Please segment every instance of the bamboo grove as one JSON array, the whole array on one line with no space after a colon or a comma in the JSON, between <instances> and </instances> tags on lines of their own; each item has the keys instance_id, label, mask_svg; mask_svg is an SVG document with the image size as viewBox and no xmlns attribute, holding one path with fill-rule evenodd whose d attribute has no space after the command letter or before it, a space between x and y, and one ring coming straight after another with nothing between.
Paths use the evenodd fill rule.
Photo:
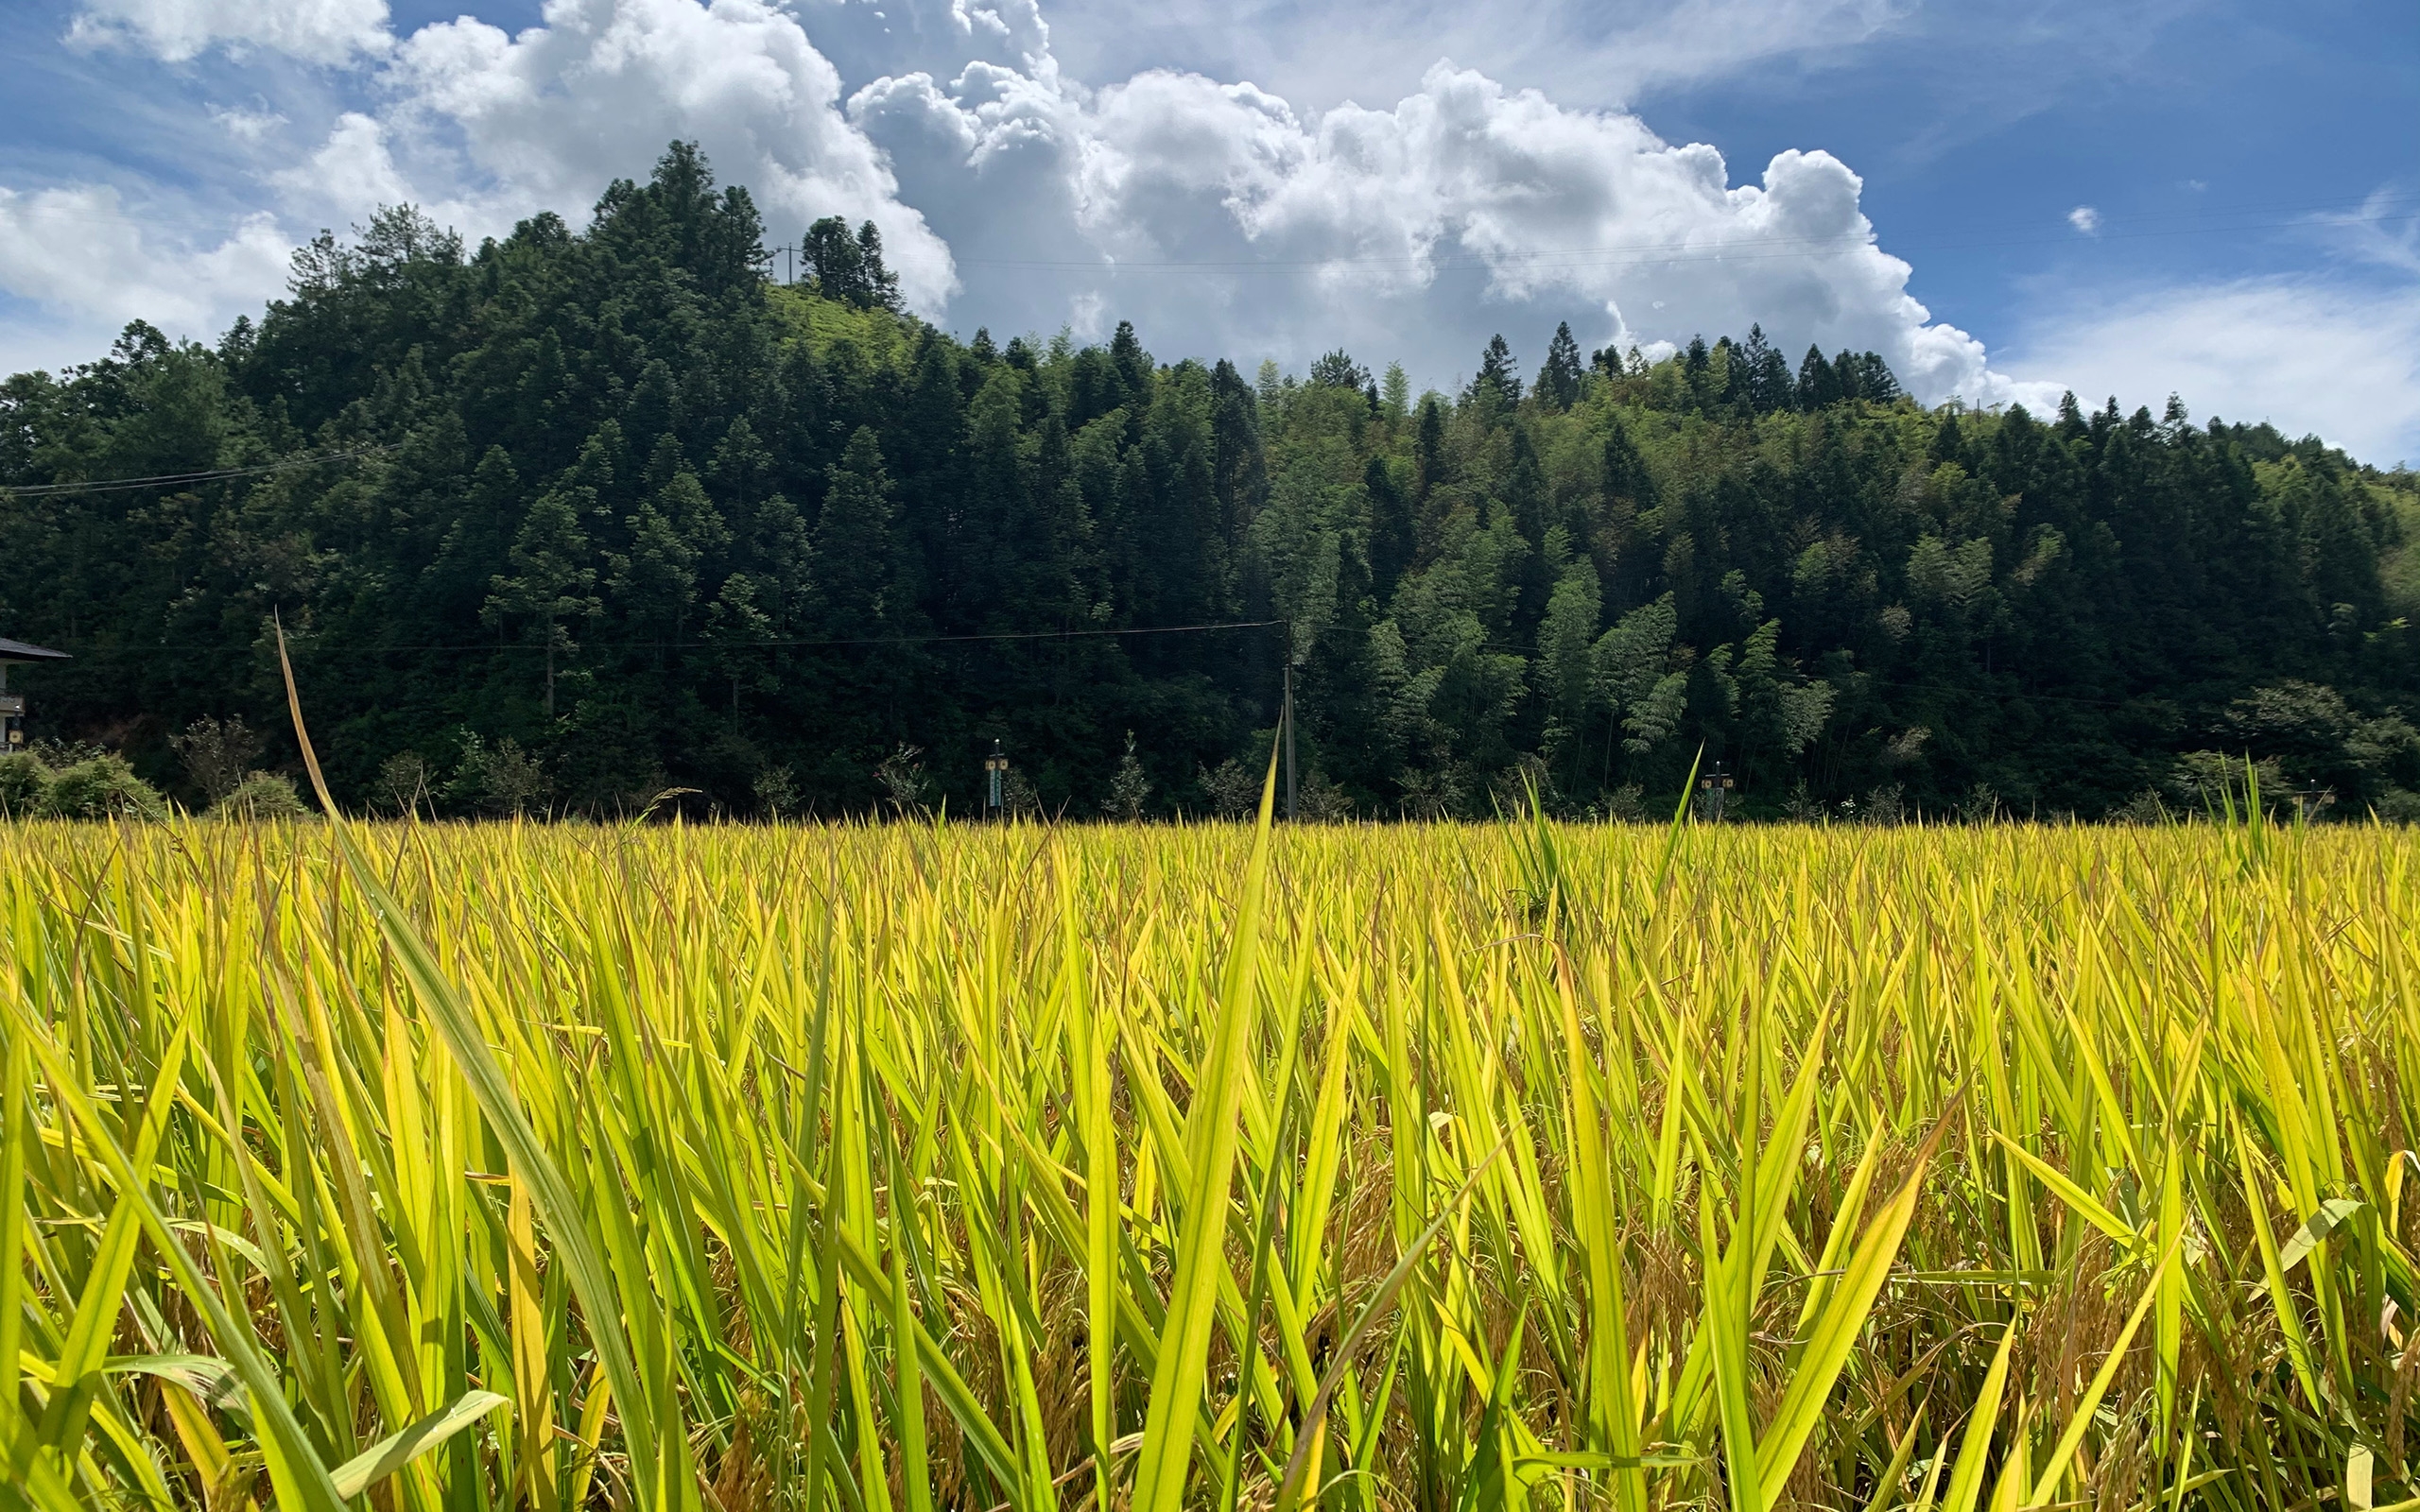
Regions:
<instances>
[{"instance_id":1,"label":"bamboo grove","mask_svg":"<svg viewBox=\"0 0 2420 1512\"><path fill-rule=\"evenodd\" d=\"M2274 1507L2412 1504L2412 1159L2420 913L2409 832L2202 824L2169 828L1282 827L1253 827L24 825L2 827L0 1402L8 1500L28 1505L404 1512L1119 1507Z\"/></svg>"}]
</instances>

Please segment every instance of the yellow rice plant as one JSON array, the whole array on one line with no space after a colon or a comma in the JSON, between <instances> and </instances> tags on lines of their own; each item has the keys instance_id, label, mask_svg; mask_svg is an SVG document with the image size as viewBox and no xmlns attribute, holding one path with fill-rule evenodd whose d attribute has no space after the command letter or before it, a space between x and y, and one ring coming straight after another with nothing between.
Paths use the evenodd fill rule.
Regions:
<instances>
[{"instance_id":1,"label":"yellow rice plant","mask_svg":"<svg viewBox=\"0 0 2420 1512\"><path fill-rule=\"evenodd\" d=\"M2413 1179L2420 917L2412 837L2381 829L1271 827L1244 827L0 826L0 1436L12 1504L418 1512L1312 1507L2374 1508L2415 1504Z\"/></svg>"}]
</instances>

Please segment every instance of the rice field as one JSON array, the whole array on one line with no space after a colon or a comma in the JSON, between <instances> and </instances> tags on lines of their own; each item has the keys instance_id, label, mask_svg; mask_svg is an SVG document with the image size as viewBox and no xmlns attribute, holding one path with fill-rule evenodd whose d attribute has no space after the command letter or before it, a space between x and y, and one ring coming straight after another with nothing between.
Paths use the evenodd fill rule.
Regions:
<instances>
[{"instance_id":1,"label":"rice field","mask_svg":"<svg viewBox=\"0 0 2420 1512\"><path fill-rule=\"evenodd\" d=\"M0 825L0 1389L9 1499L36 1507L379 1508L379 1512L1464 1507L2371 1508L2415 1505L2413 1105L2420 1075L2420 842L2382 828L1217 827L383 827Z\"/></svg>"}]
</instances>

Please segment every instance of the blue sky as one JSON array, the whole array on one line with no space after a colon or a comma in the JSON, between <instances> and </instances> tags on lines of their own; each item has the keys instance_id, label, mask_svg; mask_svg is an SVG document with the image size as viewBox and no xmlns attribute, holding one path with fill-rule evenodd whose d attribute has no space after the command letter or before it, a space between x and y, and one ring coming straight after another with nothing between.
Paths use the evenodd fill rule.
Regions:
<instances>
[{"instance_id":1,"label":"blue sky","mask_svg":"<svg viewBox=\"0 0 2420 1512\"><path fill-rule=\"evenodd\" d=\"M2155 406L2176 390L2198 417L2269 418L2389 465L2420 449L2420 7L2400 3L1923 4L1923 0L1768 0L1362 6L1170 0L1148 8L1054 0L26 0L0 10L0 369L59 365L95 354L131 316L202 337L278 291L287 249L313 231L408 198L475 238L542 206L579 215L613 174L639 175L672 135L700 139L725 179L752 185L779 241L816 213L878 220L918 310L952 329L1098 334L1130 317L1156 354L1270 358L1298 370L1330 346L1448 385L1496 329L1533 365L1559 318L1589 344L1663 346L1762 322L1781 344L1875 347L1926 400L2042 404L2062 389Z\"/></svg>"}]
</instances>

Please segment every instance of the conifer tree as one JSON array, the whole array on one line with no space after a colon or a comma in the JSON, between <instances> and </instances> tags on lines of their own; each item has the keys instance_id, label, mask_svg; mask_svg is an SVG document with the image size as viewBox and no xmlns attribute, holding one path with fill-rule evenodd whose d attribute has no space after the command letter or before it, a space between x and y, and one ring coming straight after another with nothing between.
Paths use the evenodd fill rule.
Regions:
<instances>
[{"instance_id":1,"label":"conifer tree","mask_svg":"<svg viewBox=\"0 0 2420 1512\"><path fill-rule=\"evenodd\" d=\"M1834 358L1832 365L1838 388L1844 399L1855 400L1867 397L1864 391L1865 368L1855 353L1843 349Z\"/></svg>"},{"instance_id":2,"label":"conifer tree","mask_svg":"<svg viewBox=\"0 0 2420 1512\"><path fill-rule=\"evenodd\" d=\"M1512 428L1510 462L1502 489L1502 502L1527 552L1518 569L1518 593L1512 625L1517 636L1526 639L1542 618L1552 581L1547 528L1547 481L1528 426L1516 421Z\"/></svg>"},{"instance_id":3,"label":"conifer tree","mask_svg":"<svg viewBox=\"0 0 2420 1512\"><path fill-rule=\"evenodd\" d=\"M707 474L714 499L729 504L743 520L768 490L773 465L772 455L760 440L745 414L735 418L716 448Z\"/></svg>"},{"instance_id":4,"label":"conifer tree","mask_svg":"<svg viewBox=\"0 0 2420 1512\"><path fill-rule=\"evenodd\" d=\"M701 503L703 495L693 474L683 472L625 523L630 543L628 552L609 555L609 585L617 602L625 608L634 627L648 636L677 640L695 597L702 553L675 521L677 515L694 509L693 491Z\"/></svg>"},{"instance_id":5,"label":"conifer tree","mask_svg":"<svg viewBox=\"0 0 2420 1512\"><path fill-rule=\"evenodd\" d=\"M551 722L556 711L555 691L558 657L579 650L568 629L571 623L601 613L601 602L589 592L596 584L597 573L589 563L589 546L573 496L550 490L533 504L508 555L515 576L495 576L482 617L493 626L515 619L524 621L526 636L543 646L544 659L544 712Z\"/></svg>"},{"instance_id":6,"label":"conifer tree","mask_svg":"<svg viewBox=\"0 0 2420 1512\"><path fill-rule=\"evenodd\" d=\"M1119 380L1118 404L1135 414L1150 401L1151 366L1150 357L1143 350L1131 321L1121 319L1114 332L1108 354Z\"/></svg>"},{"instance_id":7,"label":"conifer tree","mask_svg":"<svg viewBox=\"0 0 2420 1512\"><path fill-rule=\"evenodd\" d=\"M491 557L503 554L518 527L516 523L524 498L519 473L509 453L500 445L490 445L475 471L466 503L465 522L483 528L485 549Z\"/></svg>"},{"instance_id":8,"label":"conifer tree","mask_svg":"<svg viewBox=\"0 0 2420 1512\"><path fill-rule=\"evenodd\" d=\"M1739 351L1751 403L1754 411L1761 414L1792 406L1794 399L1793 384L1785 359L1768 343L1760 324L1752 325L1749 337Z\"/></svg>"},{"instance_id":9,"label":"conifer tree","mask_svg":"<svg viewBox=\"0 0 2420 1512\"><path fill-rule=\"evenodd\" d=\"M1900 397L1902 391L1895 376L1879 353L1869 351L1858 354L1857 361L1858 379L1857 390L1859 397L1876 403L1889 403Z\"/></svg>"},{"instance_id":10,"label":"conifer tree","mask_svg":"<svg viewBox=\"0 0 2420 1512\"><path fill-rule=\"evenodd\" d=\"M1550 343L1547 358L1538 375L1534 390L1542 404L1556 411L1568 409L1580 397L1583 373L1580 351L1567 323L1560 322Z\"/></svg>"},{"instance_id":11,"label":"conifer tree","mask_svg":"<svg viewBox=\"0 0 2420 1512\"><path fill-rule=\"evenodd\" d=\"M1370 383L1369 371L1340 348L1325 353L1313 363L1307 380L1310 384L1361 389Z\"/></svg>"},{"instance_id":12,"label":"conifer tree","mask_svg":"<svg viewBox=\"0 0 2420 1512\"><path fill-rule=\"evenodd\" d=\"M1652 475L1621 420L1616 416L1606 431L1601 453L1601 487L1607 500L1628 500L1634 509L1651 507L1657 502Z\"/></svg>"},{"instance_id":13,"label":"conifer tree","mask_svg":"<svg viewBox=\"0 0 2420 1512\"><path fill-rule=\"evenodd\" d=\"M813 221L802 237L802 262L810 272L816 290L824 298L864 309L896 310L899 306L898 279L884 264L880 232L872 220L864 220L853 237L844 219L836 215Z\"/></svg>"},{"instance_id":14,"label":"conifer tree","mask_svg":"<svg viewBox=\"0 0 2420 1512\"><path fill-rule=\"evenodd\" d=\"M1424 501L1429 491L1445 480L1445 468L1443 406L1433 395L1425 398L1421 406L1414 450L1417 490Z\"/></svg>"},{"instance_id":15,"label":"conifer tree","mask_svg":"<svg viewBox=\"0 0 2420 1512\"><path fill-rule=\"evenodd\" d=\"M1483 352L1478 375L1474 379L1469 393L1473 397L1491 393L1498 404L1508 408L1519 404L1522 394L1522 383L1517 374L1517 364L1502 334L1494 335Z\"/></svg>"},{"instance_id":16,"label":"conifer tree","mask_svg":"<svg viewBox=\"0 0 2420 1512\"><path fill-rule=\"evenodd\" d=\"M794 627L811 590L812 537L804 518L786 493L774 493L755 512L745 550L758 586L752 599L770 618L775 628L787 634Z\"/></svg>"},{"instance_id":17,"label":"conifer tree","mask_svg":"<svg viewBox=\"0 0 2420 1512\"><path fill-rule=\"evenodd\" d=\"M1231 540L1238 538L1266 495L1267 479L1258 424L1258 400L1253 387L1245 383L1234 365L1223 357L1213 367L1211 377L1212 487L1221 513L1221 531Z\"/></svg>"},{"instance_id":18,"label":"conifer tree","mask_svg":"<svg viewBox=\"0 0 2420 1512\"><path fill-rule=\"evenodd\" d=\"M1413 508L1383 458L1374 454L1363 468L1363 485L1370 501L1372 517L1369 556L1373 593L1381 607L1390 599L1404 574L1411 567L1417 545Z\"/></svg>"},{"instance_id":19,"label":"conifer tree","mask_svg":"<svg viewBox=\"0 0 2420 1512\"><path fill-rule=\"evenodd\" d=\"M1798 408L1808 413L1820 410L1845 397L1836 369L1816 346L1810 345L1797 374L1795 399Z\"/></svg>"},{"instance_id":20,"label":"conifer tree","mask_svg":"<svg viewBox=\"0 0 2420 1512\"><path fill-rule=\"evenodd\" d=\"M867 635L890 624L898 607L891 601L893 492L878 438L871 427L860 426L853 433L839 461L829 470L825 495L814 535L815 556L821 566L818 584L829 627L837 636Z\"/></svg>"}]
</instances>

